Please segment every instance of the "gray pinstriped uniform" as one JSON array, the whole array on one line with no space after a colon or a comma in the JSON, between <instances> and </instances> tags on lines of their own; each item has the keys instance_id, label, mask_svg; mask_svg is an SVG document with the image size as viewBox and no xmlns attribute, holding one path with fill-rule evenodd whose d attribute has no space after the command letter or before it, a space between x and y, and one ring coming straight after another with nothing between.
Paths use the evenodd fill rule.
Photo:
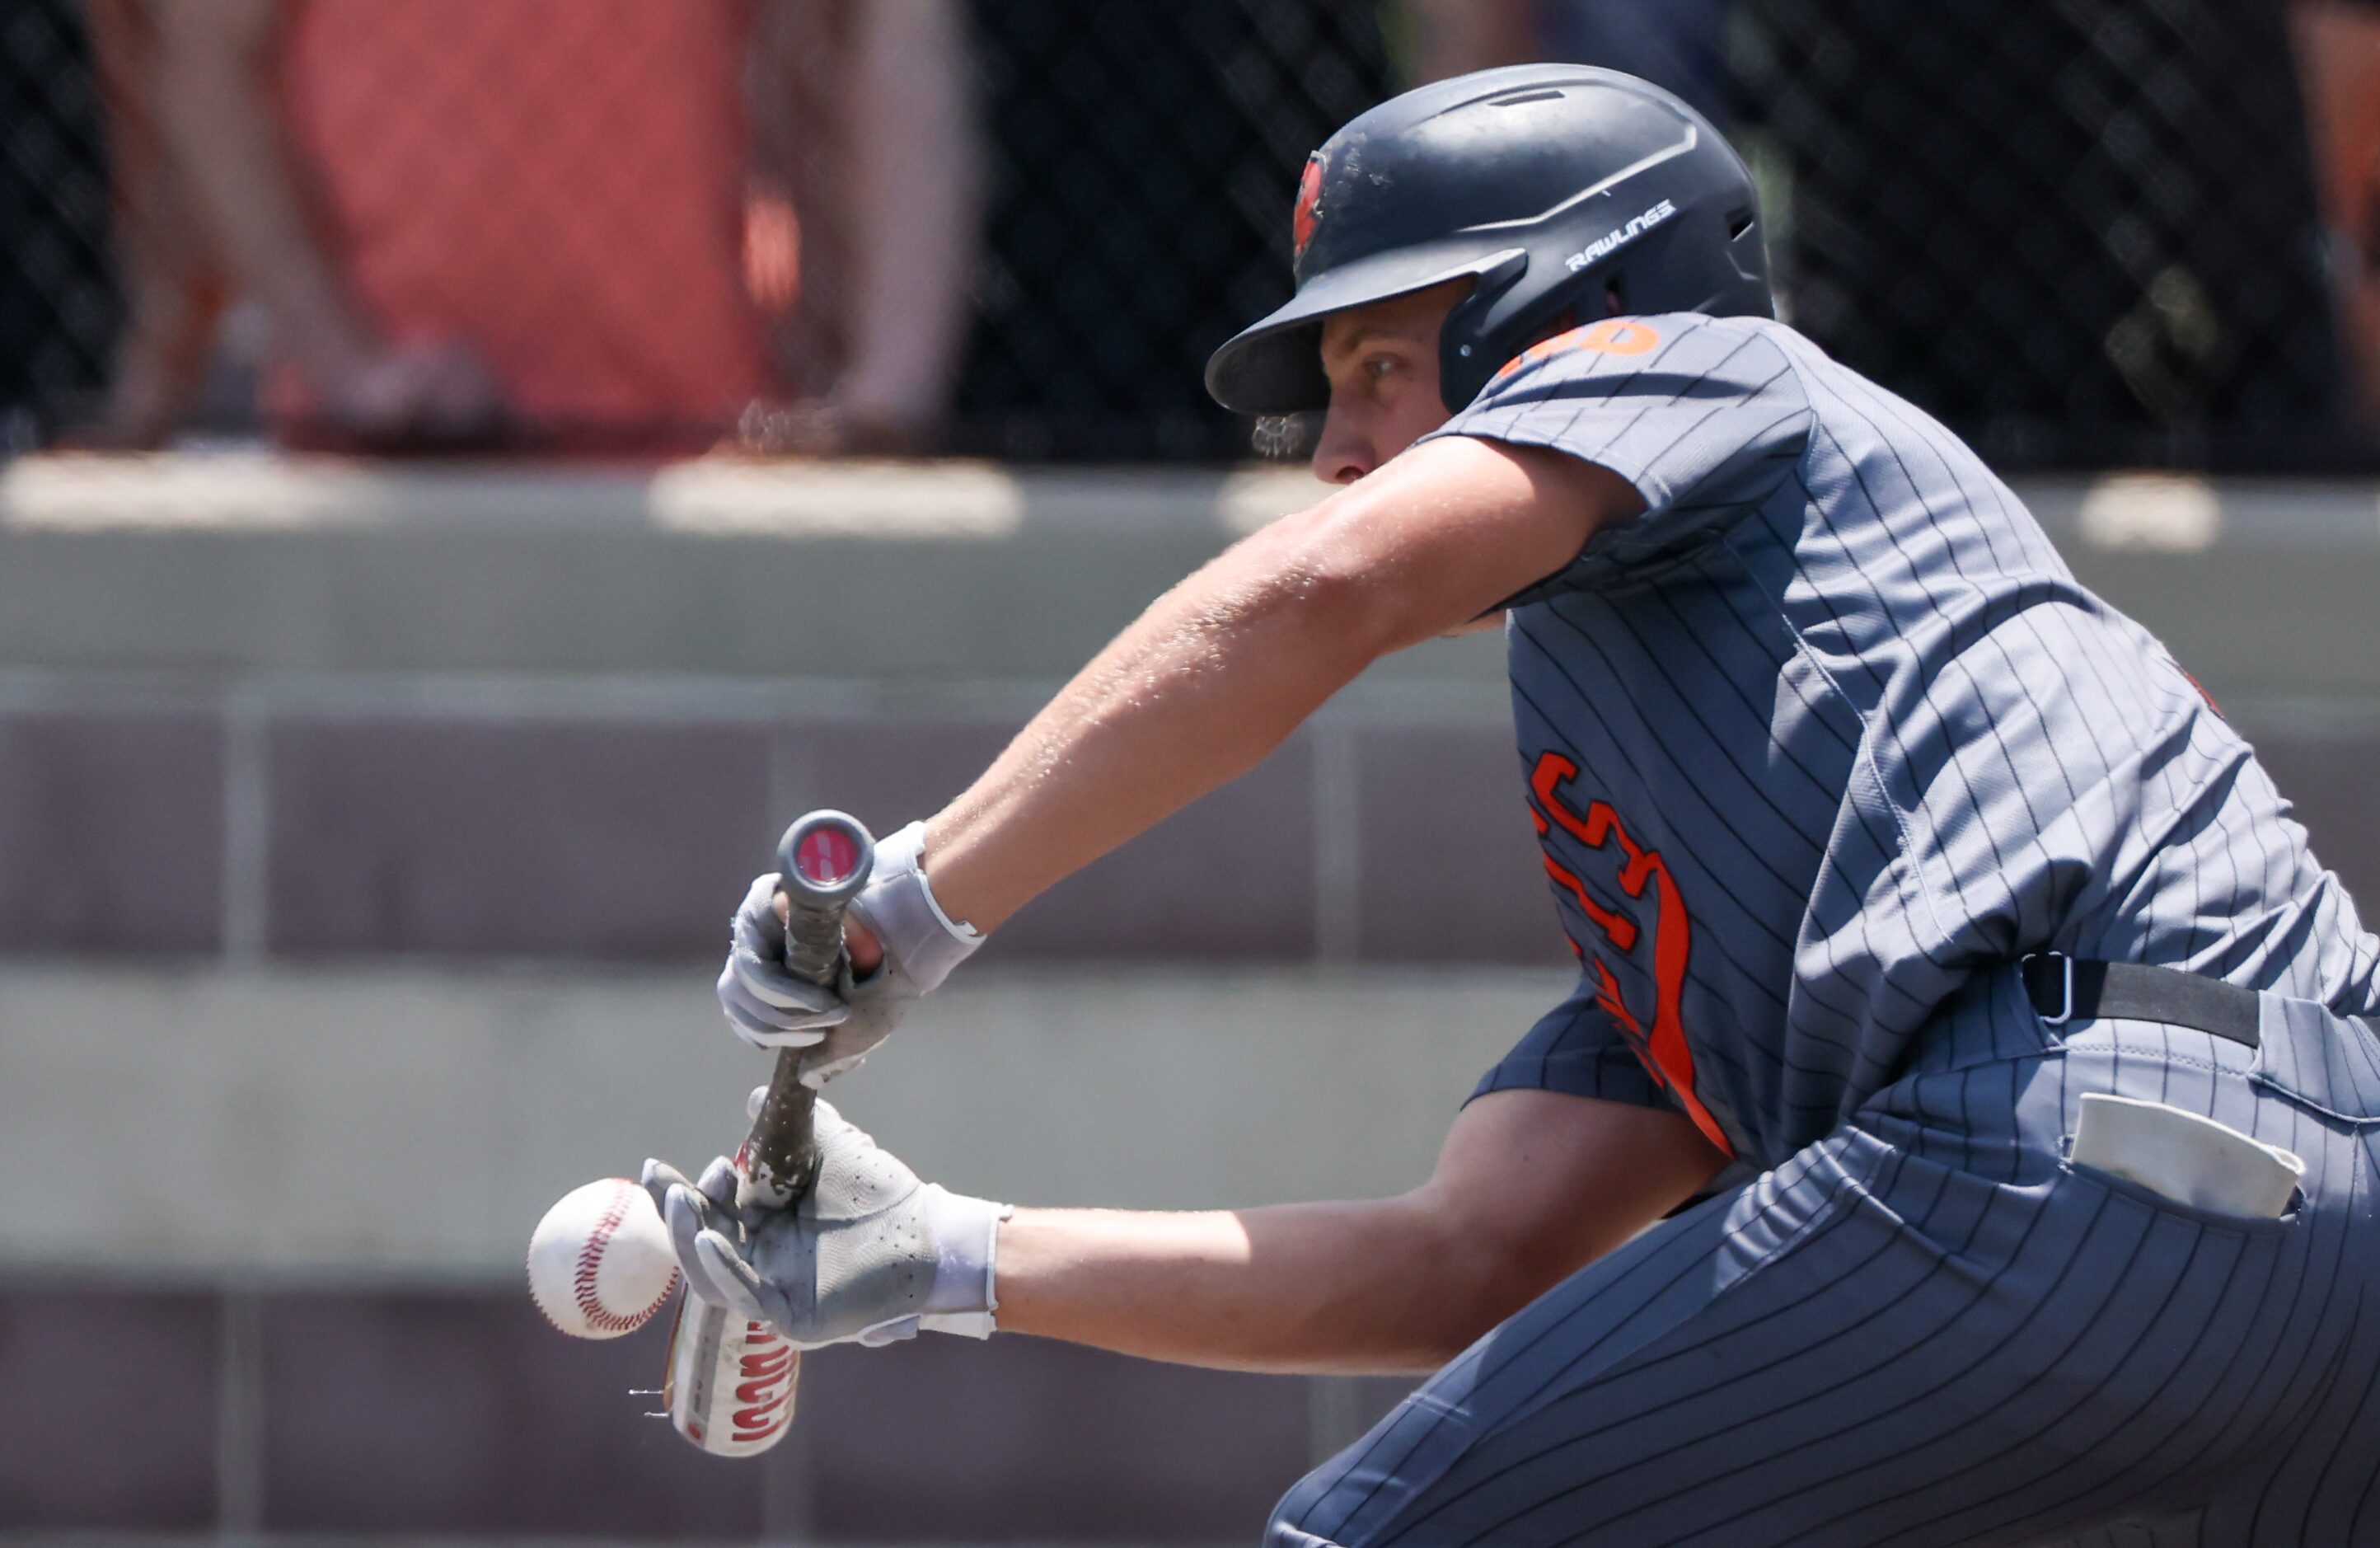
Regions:
<instances>
[{"instance_id":1,"label":"gray pinstriped uniform","mask_svg":"<svg viewBox=\"0 0 2380 1548\"><path fill-rule=\"evenodd\" d=\"M2080 586L2012 494L1946 430L1772 322L1677 315L1603 323L1531 351L1442 431L1563 450L1627 476L1649 506L1512 605L1507 632L1523 772L1559 914L1583 965L1579 988L1481 1082L1675 1107L1734 1156L1721 1192L1568 1280L1487 1337L1282 1503L1275 1544L2034 1542L2158 1515L2182 1522L2160 1542L2380 1543L2380 951L2251 753L2155 639ZM2210 1217L2064 1166L2061 1151L2085 1091L2162 1100L2298 1152L2310 1166L2299 1205L2279 1222ZM2015 983L2013 961L2037 950L2181 968L2265 992L2261 1050L2179 1028L2109 1019L2046 1027Z\"/></svg>"}]
</instances>

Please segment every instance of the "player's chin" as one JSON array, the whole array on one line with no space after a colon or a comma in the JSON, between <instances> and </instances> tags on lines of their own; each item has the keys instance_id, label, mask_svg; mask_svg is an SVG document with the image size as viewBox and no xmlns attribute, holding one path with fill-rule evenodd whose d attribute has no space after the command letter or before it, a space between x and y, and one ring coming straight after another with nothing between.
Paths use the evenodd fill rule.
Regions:
<instances>
[{"instance_id":1,"label":"player's chin","mask_svg":"<svg viewBox=\"0 0 2380 1548\"><path fill-rule=\"evenodd\" d=\"M1504 626L1506 614L1502 608L1497 608L1465 624L1445 631L1439 639L1457 639L1494 629L1500 630Z\"/></svg>"}]
</instances>

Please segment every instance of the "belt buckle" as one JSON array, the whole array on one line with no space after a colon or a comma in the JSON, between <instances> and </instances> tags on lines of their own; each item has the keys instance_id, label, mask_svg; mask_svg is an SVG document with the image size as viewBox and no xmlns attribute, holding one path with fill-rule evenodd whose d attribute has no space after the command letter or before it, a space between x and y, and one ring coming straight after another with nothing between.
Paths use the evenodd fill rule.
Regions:
<instances>
[{"instance_id":1,"label":"belt buckle","mask_svg":"<svg viewBox=\"0 0 2380 1548\"><path fill-rule=\"evenodd\" d=\"M2044 1024L2052 1027L2063 1026L2071 1019L2074 1007L2074 959L2064 952L2051 951L2027 955L2021 967L2040 959L2054 959L2060 969L2063 992L2059 1009L2055 1016L2035 1007Z\"/></svg>"}]
</instances>

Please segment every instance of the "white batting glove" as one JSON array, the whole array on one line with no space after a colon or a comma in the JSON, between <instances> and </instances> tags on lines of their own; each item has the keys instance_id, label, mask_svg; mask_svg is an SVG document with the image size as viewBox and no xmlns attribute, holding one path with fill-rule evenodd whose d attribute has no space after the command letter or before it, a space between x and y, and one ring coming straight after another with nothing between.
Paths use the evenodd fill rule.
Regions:
<instances>
[{"instance_id":1,"label":"white batting glove","mask_svg":"<svg viewBox=\"0 0 2380 1548\"><path fill-rule=\"evenodd\" d=\"M952 969L982 944L982 933L951 920L934 898L922 868L924 824L913 823L878 844L869 882L850 908L882 945L885 959L865 981L853 978L846 957L833 989L820 988L795 977L783 968L784 927L773 906L779 878L773 872L756 879L732 921L732 947L717 986L722 1008L739 1037L759 1048L804 1047L803 1079L814 1089L855 1066L900 1022L917 998L939 986Z\"/></svg>"},{"instance_id":2,"label":"white batting glove","mask_svg":"<svg viewBox=\"0 0 2380 1548\"><path fill-rule=\"evenodd\" d=\"M822 1169L811 1193L792 1208L737 1213L734 1167L722 1158L695 1184L659 1162L648 1162L643 1180L662 1209L690 1292L741 1317L768 1323L804 1349L849 1341L876 1347L932 1330L986 1338L994 1329L997 1229L1010 1207L930 1186L821 1101L815 1111Z\"/></svg>"}]
</instances>

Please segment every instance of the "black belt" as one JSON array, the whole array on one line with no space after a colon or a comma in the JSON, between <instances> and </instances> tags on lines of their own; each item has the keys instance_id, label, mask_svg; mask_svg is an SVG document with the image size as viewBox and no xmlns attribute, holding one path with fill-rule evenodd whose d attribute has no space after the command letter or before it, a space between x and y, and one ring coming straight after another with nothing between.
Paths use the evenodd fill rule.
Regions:
<instances>
[{"instance_id":1,"label":"black belt","mask_svg":"<svg viewBox=\"0 0 2380 1548\"><path fill-rule=\"evenodd\" d=\"M2258 997L2253 991L2187 971L2143 965L2075 958L2055 952L2028 956L2020 961L2020 971L2030 1000L2046 1025L2058 1026L2077 1018L2117 1018L2184 1026L2252 1047L2259 1046Z\"/></svg>"}]
</instances>

